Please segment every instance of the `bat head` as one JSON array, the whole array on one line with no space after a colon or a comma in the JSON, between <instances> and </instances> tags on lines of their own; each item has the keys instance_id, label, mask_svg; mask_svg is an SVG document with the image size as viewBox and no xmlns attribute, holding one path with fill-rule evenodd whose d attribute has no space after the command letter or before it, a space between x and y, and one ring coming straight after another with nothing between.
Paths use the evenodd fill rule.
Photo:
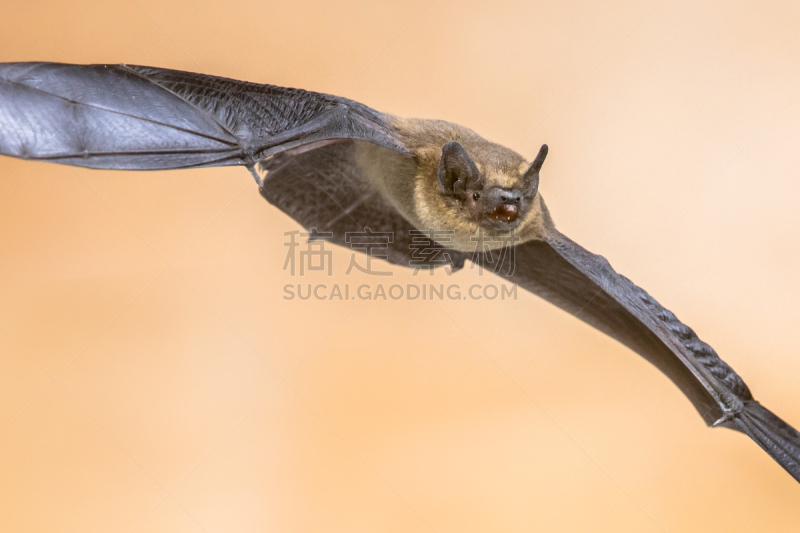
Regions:
<instances>
[{"instance_id":1,"label":"bat head","mask_svg":"<svg viewBox=\"0 0 800 533\"><path fill-rule=\"evenodd\" d=\"M437 175L438 186L444 195L455 199L462 215L492 231L510 231L528 214L538 190L539 173L548 152L547 144L542 146L536 158L529 166L521 168L517 165L512 165L513 171L502 173L502 179L498 179L495 173L488 176L481 171L501 166L493 159L502 158L502 154L492 153L491 161L484 164L479 160L477 164L458 141L450 141L444 145Z\"/></svg>"}]
</instances>

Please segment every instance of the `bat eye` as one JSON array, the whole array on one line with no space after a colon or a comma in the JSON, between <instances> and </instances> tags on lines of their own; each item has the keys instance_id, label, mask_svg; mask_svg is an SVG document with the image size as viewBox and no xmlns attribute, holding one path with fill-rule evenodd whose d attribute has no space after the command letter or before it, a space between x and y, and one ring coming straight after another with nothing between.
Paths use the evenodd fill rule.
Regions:
<instances>
[{"instance_id":1,"label":"bat eye","mask_svg":"<svg viewBox=\"0 0 800 533\"><path fill-rule=\"evenodd\" d=\"M473 195L473 199L474 201L478 201L480 198L480 194L478 193L474 193Z\"/></svg>"}]
</instances>

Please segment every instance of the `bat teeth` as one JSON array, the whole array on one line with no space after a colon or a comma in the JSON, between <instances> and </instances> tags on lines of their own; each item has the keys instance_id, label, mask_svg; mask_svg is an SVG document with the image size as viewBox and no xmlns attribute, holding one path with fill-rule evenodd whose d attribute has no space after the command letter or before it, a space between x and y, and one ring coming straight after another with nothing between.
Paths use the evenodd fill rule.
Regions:
<instances>
[{"instance_id":1,"label":"bat teeth","mask_svg":"<svg viewBox=\"0 0 800 533\"><path fill-rule=\"evenodd\" d=\"M499 221L506 222L512 222L516 220L518 212L517 205L502 204L487 214L489 218Z\"/></svg>"}]
</instances>

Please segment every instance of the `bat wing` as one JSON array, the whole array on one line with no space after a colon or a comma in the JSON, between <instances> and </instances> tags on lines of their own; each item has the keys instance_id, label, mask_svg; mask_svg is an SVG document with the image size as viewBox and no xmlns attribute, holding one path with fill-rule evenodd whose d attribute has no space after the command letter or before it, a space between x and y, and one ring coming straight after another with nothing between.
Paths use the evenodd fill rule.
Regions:
<instances>
[{"instance_id":1,"label":"bat wing","mask_svg":"<svg viewBox=\"0 0 800 533\"><path fill-rule=\"evenodd\" d=\"M717 354L709 345L699 339L693 330L684 324L642 289L614 270L605 258L591 253L553 229L545 240L527 242L514 247L513 254L509 253L498 273L523 288L547 300L624 344L648 360L674 382L693 404L708 425L720 425L743 432L753 439L796 479L800 482L800 433L757 402L744 382Z\"/></svg>"},{"instance_id":2,"label":"bat wing","mask_svg":"<svg viewBox=\"0 0 800 533\"><path fill-rule=\"evenodd\" d=\"M351 100L302 90L250 83L200 74L133 65L76 65L53 63L0 63L0 154L30 159L95 168L145 170L227 165L248 165L292 147L324 139L361 139L404 153L406 149L393 135L380 113Z\"/></svg>"},{"instance_id":3,"label":"bat wing","mask_svg":"<svg viewBox=\"0 0 800 533\"><path fill-rule=\"evenodd\" d=\"M407 164L411 157L382 114L358 102L330 95L180 71L129 65L77 65L54 63L0 63L0 154L92 168L140 170L169 169L224 165L245 165L251 170L265 199L326 239L349 247L347 233L391 233L390 242L360 250L406 266L432 267L442 263L430 252L415 261L412 248L443 248L415 230L379 192L360 159L369 158L372 169ZM446 260L457 266L464 264L461 255L451 251Z\"/></svg>"},{"instance_id":4,"label":"bat wing","mask_svg":"<svg viewBox=\"0 0 800 533\"><path fill-rule=\"evenodd\" d=\"M411 163L406 155L383 147L365 146L365 141L349 139L323 141L284 151L259 163L256 168L264 177L260 191L263 197L306 228L312 228L325 240L407 267L430 268L447 265L456 269L461 268L467 255L437 243L429 232L419 230L409 223L379 191L364 169L365 158L370 158L369 165L393 168ZM359 234L355 242L352 238L354 234ZM370 245L361 248L358 243Z\"/></svg>"}]
</instances>

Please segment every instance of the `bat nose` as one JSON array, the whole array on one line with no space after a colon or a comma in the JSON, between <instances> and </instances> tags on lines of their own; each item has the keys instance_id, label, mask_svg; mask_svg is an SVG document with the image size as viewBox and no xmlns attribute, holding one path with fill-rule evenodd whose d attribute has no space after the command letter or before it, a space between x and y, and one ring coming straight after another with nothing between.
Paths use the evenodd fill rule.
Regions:
<instances>
[{"instance_id":1,"label":"bat nose","mask_svg":"<svg viewBox=\"0 0 800 533\"><path fill-rule=\"evenodd\" d=\"M511 205L515 205L519 203L521 198L521 194L517 191L503 191L500 198L503 204Z\"/></svg>"}]
</instances>

